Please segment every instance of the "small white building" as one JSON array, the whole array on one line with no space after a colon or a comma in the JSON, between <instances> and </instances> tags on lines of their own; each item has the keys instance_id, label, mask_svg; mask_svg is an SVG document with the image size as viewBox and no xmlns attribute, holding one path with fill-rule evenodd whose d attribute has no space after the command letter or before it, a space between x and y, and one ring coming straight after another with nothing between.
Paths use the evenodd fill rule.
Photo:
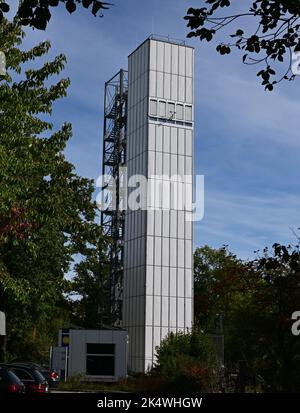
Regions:
<instances>
[{"instance_id":1,"label":"small white building","mask_svg":"<svg viewBox=\"0 0 300 413\"><path fill-rule=\"evenodd\" d=\"M82 374L85 380L94 381L117 381L127 376L127 352L128 338L127 331L122 329L103 329L99 330L95 329L62 329L59 333L59 345L67 348L67 378L78 374Z\"/></svg>"}]
</instances>

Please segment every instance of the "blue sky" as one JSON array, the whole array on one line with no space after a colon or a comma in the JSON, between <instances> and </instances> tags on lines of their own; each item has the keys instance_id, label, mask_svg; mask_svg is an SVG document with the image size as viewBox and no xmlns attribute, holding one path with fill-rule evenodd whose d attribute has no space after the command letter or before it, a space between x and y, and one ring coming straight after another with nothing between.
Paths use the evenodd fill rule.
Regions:
<instances>
[{"instance_id":1,"label":"blue sky","mask_svg":"<svg viewBox=\"0 0 300 413\"><path fill-rule=\"evenodd\" d=\"M280 84L273 93L265 93L255 74L258 69L244 66L236 52L223 58L217 54L214 46L193 39L187 42L195 47L196 64L195 73L196 78L195 89L196 104L195 157L196 173L205 175L205 218L195 225L195 246L207 244L217 248L225 244L240 257L245 259L254 257L253 251L278 242L287 243L296 241L291 229L300 228L300 202L299 193L300 171L300 120L299 111L300 79L292 83ZM61 53L67 54L68 64L62 75L71 77L71 85L67 98L54 105L53 120L56 126L67 120L73 124L73 136L67 148L67 158L74 163L79 174L96 179L101 172L103 107L104 82L122 67L127 67L127 55L140 43L152 33L184 39L188 31L183 17L187 8L192 5L197 6L201 2L181 0L153 0L148 2L139 0L114 0L115 6L105 13L105 18L95 18L84 9L70 16L63 8L53 11L53 18L46 32L29 30L24 45L28 47L48 38L52 43L51 57Z\"/></svg>"}]
</instances>

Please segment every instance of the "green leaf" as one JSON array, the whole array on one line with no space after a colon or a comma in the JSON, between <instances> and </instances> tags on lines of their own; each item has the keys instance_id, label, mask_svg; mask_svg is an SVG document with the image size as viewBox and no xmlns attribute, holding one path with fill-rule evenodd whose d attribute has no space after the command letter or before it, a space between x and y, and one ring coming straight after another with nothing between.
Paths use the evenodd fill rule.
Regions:
<instances>
[{"instance_id":1,"label":"green leaf","mask_svg":"<svg viewBox=\"0 0 300 413\"><path fill-rule=\"evenodd\" d=\"M10 8L8 4L6 3L0 3L0 9L3 10L1 11L5 13L9 12Z\"/></svg>"},{"instance_id":2,"label":"green leaf","mask_svg":"<svg viewBox=\"0 0 300 413\"><path fill-rule=\"evenodd\" d=\"M71 14L72 13L76 10L76 5L74 1L75 0L67 0L66 4L66 8L69 13Z\"/></svg>"}]
</instances>

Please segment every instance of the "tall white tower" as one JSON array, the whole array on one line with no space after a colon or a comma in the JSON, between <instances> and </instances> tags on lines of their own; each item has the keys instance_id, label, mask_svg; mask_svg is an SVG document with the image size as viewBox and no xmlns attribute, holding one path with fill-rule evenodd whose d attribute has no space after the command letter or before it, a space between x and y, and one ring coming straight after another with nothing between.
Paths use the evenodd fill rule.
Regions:
<instances>
[{"instance_id":1,"label":"tall white tower","mask_svg":"<svg viewBox=\"0 0 300 413\"><path fill-rule=\"evenodd\" d=\"M129 57L128 84L127 162L129 183L131 178L136 175L142 175L148 179L148 189L142 209L132 210L128 209L125 216L124 261L123 306L123 326L129 331L129 368L134 371L144 371L153 364L155 357L155 348L169 332L185 331L191 327L193 318L193 286L192 259L193 229L191 220L193 173L193 94L194 50L184 43L152 36L139 46ZM145 189L143 185L140 189L145 196Z\"/></svg>"}]
</instances>

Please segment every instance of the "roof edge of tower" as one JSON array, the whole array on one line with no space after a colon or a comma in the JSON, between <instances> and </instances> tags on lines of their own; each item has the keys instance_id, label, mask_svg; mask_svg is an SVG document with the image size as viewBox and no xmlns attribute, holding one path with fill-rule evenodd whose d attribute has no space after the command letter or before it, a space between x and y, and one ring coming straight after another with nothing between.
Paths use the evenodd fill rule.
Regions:
<instances>
[{"instance_id":1,"label":"roof edge of tower","mask_svg":"<svg viewBox=\"0 0 300 413\"><path fill-rule=\"evenodd\" d=\"M129 57L134 53L148 41L151 40L159 41L165 43L173 44L175 45L187 47L193 49L194 49L194 47L187 44L185 40L178 39L168 36L152 34L147 38L129 54L128 57Z\"/></svg>"}]
</instances>

